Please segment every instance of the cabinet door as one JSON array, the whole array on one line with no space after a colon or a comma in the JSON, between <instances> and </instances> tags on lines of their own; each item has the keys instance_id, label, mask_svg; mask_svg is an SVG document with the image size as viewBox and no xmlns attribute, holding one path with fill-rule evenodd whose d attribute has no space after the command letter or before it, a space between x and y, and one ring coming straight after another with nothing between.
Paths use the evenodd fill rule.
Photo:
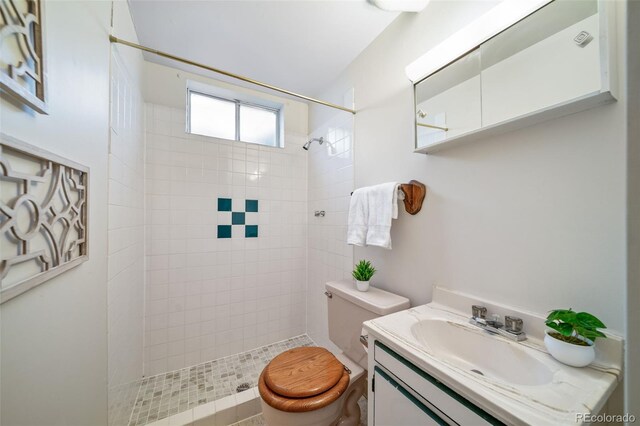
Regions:
<instances>
[{"instance_id":1,"label":"cabinet door","mask_svg":"<svg viewBox=\"0 0 640 426\"><path fill-rule=\"evenodd\" d=\"M440 418L450 424L470 426L491 425L504 426L504 424L460 395L453 391L445 385L412 364L379 341L375 339L374 348L374 359L377 365L374 372L378 369L404 388L409 390L423 404ZM383 406L385 401L381 400Z\"/></svg>"},{"instance_id":2,"label":"cabinet door","mask_svg":"<svg viewBox=\"0 0 640 426\"><path fill-rule=\"evenodd\" d=\"M374 402L374 426L415 426L448 425L439 416L412 395L382 370L375 366L374 378L375 382Z\"/></svg>"},{"instance_id":3,"label":"cabinet door","mask_svg":"<svg viewBox=\"0 0 640 426\"><path fill-rule=\"evenodd\" d=\"M416 148L422 148L465 133L481 129L481 100L480 91L481 87L480 72L481 68L479 48L454 62L446 68L415 85L416 117Z\"/></svg>"},{"instance_id":4,"label":"cabinet door","mask_svg":"<svg viewBox=\"0 0 640 426\"><path fill-rule=\"evenodd\" d=\"M485 43L480 48L482 68L481 76L482 88L482 127L489 126L599 92L601 87L600 40L598 6L597 0L569 1L565 0L551 3Z\"/></svg>"}]
</instances>

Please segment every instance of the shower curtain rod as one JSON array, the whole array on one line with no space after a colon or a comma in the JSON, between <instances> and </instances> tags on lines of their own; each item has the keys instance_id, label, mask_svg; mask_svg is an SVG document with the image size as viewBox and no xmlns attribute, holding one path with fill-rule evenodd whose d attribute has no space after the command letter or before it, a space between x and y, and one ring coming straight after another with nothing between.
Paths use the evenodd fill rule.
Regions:
<instances>
[{"instance_id":1,"label":"shower curtain rod","mask_svg":"<svg viewBox=\"0 0 640 426\"><path fill-rule=\"evenodd\" d=\"M272 90L278 92L332 108L355 114L355 110L303 95L275 86L265 83L243 76L209 66L187 59L144 46L118 38L110 34L109 39L111 43L117 43L173 60L197 67L219 74Z\"/></svg>"}]
</instances>

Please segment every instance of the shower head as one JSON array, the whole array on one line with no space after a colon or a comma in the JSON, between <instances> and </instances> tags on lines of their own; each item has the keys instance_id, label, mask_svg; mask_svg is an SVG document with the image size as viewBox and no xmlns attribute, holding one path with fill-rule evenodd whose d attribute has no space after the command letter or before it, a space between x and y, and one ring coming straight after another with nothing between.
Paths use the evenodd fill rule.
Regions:
<instances>
[{"instance_id":1,"label":"shower head","mask_svg":"<svg viewBox=\"0 0 640 426\"><path fill-rule=\"evenodd\" d=\"M310 140L303 145L303 149L308 150L310 146L313 141L317 141L321 146L324 142L323 136L319 138L314 138Z\"/></svg>"}]
</instances>

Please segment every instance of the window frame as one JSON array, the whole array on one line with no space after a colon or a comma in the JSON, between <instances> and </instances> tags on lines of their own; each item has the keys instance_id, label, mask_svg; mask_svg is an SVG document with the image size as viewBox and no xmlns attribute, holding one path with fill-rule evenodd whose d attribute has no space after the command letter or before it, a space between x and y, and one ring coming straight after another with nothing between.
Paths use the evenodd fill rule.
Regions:
<instances>
[{"instance_id":1,"label":"window frame","mask_svg":"<svg viewBox=\"0 0 640 426\"><path fill-rule=\"evenodd\" d=\"M191 87L187 87L187 92L186 129L187 133L195 135L233 141L274 148L283 148L282 134L281 129L283 117L283 107L270 106L253 101L242 99L236 96L228 97L210 93L204 90L195 89ZM229 139L192 132L191 125L191 97L192 93L198 95L215 99L221 101L235 104L235 139ZM240 139L240 110L241 106L245 106L257 109L261 109L270 112L275 113L276 126L275 131L275 145L269 145L256 142L245 141Z\"/></svg>"}]
</instances>

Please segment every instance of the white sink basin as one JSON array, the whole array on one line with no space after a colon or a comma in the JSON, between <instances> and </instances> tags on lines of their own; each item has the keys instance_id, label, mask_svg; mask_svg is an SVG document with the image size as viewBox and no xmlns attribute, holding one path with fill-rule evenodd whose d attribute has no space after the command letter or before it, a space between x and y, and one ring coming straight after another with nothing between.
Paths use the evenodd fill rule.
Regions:
<instances>
[{"instance_id":1,"label":"white sink basin","mask_svg":"<svg viewBox=\"0 0 640 426\"><path fill-rule=\"evenodd\" d=\"M420 321L412 325L411 332L418 342L426 347L434 356L450 363L457 367L468 371L507 383L529 386L543 385L552 381L553 373L548 367L526 352L520 344L506 341L481 330L476 331L464 325L444 320L431 319Z\"/></svg>"}]
</instances>

